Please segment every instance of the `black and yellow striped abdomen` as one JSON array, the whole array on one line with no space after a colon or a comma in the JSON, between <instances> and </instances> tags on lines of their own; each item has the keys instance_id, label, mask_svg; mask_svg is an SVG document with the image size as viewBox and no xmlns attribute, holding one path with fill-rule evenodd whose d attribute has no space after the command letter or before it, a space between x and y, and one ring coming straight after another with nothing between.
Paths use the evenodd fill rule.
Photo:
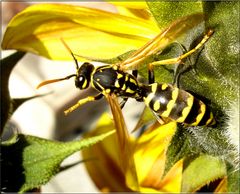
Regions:
<instances>
[{"instance_id":1,"label":"black and yellow striped abdomen","mask_svg":"<svg viewBox=\"0 0 240 194\"><path fill-rule=\"evenodd\" d=\"M142 86L142 93L145 104L161 117L169 118L177 122L186 124L190 126L213 125L215 122L212 112L210 110L202 101L194 97L193 95L170 84L166 84L152 83L154 84L146 85Z\"/></svg>"}]
</instances>

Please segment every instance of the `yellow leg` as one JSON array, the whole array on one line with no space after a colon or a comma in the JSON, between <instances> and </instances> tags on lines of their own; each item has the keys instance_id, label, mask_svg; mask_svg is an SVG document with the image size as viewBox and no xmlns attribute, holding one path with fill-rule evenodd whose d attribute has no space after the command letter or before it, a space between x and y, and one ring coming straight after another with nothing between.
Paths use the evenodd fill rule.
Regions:
<instances>
[{"instance_id":1,"label":"yellow leg","mask_svg":"<svg viewBox=\"0 0 240 194\"><path fill-rule=\"evenodd\" d=\"M198 42L198 45L186 53L175 58L169 59L153 62L150 64L149 65L150 69L151 69L154 67L152 66L159 65L176 64L177 64L181 63L183 59L189 56L193 53L197 51L210 37L213 33L213 30L209 30L208 32L203 38L199 44Z\"/></svg>"},{"instance_id":2,"label":"yellow leg","mask_svg":"<svg viewBox=\"0 0 240 194\"><path fill-rule=\"evenodd\" d=\"M99 94L96 96L89 96L85 98L80 100L74 105L68 109L64 111L65 115L66 115L70 113L75 110L82 105L92 101L94 101L99 99L104 95L100 93L101 94Z\"/></svg>"}]
</instances>

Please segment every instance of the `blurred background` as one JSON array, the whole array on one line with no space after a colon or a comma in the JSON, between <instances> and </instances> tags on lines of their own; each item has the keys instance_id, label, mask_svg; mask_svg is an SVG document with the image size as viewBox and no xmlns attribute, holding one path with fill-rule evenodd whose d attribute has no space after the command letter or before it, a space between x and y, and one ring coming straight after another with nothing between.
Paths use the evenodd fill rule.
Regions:
<instances>
[{"instance_id":1,"label":"blurred background","mask_svg":"<svg viewBox=\"0 0 240 194\"><path fill-rule=\"evenodd\" d=\"M74 79L72 79L48 85L38 90L35 88L39 83L45 80L64 77L75 72L75 66L74 61L67 62L59 61L52 61L45 58L28 53L23 58L15 67L11 75L9 83L10 94L12 98L17 98L28 97L40 94L47 94L43 97L39 97L24 103L13 115L8 124L8 127L21 133L32 135L49 139L53 139L61 141L68 141L81 138L81 134L85 131L89 130L95 126L97 120L104 111L109 111L105 99L89 103L76 110L67 116L62 112L74 104L79 100L87 96L96 94L96 91L90 88L83 91L75 88ZM46 185L42 187L42 192L99 192L88 175L83 164L80 164L65 171L60 173L55 177ZM33 3L21 2L2 2L2 34L4 34L5 29L12 17ZM128 119L127 124L130 129L134 128L137 116L141 113L143 106L138 104L139 110L128 108L137 102L130 100L124 108L124 117ZM66 2L69 4L75 4L115 12L117 12L113 5L103 2L77 3ZM76 153L64 161L64 164L69 164L81 160L81 155ZM11 54L15 51L2 51L2 58ZM9 134L5 134L7 137Z\"/></svg>"}]
</instances>

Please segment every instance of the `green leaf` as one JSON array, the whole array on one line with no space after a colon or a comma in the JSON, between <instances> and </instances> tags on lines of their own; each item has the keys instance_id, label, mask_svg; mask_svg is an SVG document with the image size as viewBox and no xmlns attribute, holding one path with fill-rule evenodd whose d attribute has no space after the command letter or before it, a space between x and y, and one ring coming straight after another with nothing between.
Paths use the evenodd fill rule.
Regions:
<instances>
[{"instance_id":1,"label":"green leaf","mask_svg":"<svg viewBox=\"0 0 240 194\"><path fill-rule=\"evenodd\" d=\"M189 33L189 37L185 40L181 39L180 44L189 49L198 43L203 33L204 28L214 30L214 34L204 46L204 48L190 57L190 61L194 66L180 76L180 88L184 90L191 91L198 98L204 101L212 110L217 121L217 125L215 128L207 127L191 127L186 129L180 127L173 138L167 152L167 162L165 172L169 170L171 166L181 158L185 158L185 162L189 162L200 154L204 153L215 156L219 156L224 160L231 163L234 158L234 150L225 136L227 112L230 104L239 101L239 75L240 71L239 64L239 29L232 26L239 26L239 2L197 2L202 4L203 12L206 16L205 27L196 29L194 33ZM169 65L167 66L160 66L155 68L155 76L157 82L172 82L174 66ZM163 58L173 54L179 55L178 50L174 51L176 45L169 45L170 49L160 55ZM173 4L176 2L168 2L167 4ZM164 9L163 14L167 14ZM186 64L190 64L187 59ZM160 2L163 4L166 2ZM156 12L160 12L158 9Z\"/></svg>"},{"instance_id":2,"label":"green leaf","mask_svg":"<svg viewBox=\"0 0 240 194\"><path fill-rule=\"evenodd\" d=\"M194 14L199 14L199 21L196 20L196 17L188 17L188 20L180 26L175 26L174 30L178 31L183 25L192 27L187 28L180 33L175 41L179 41L171 44L161 52L155 55L151 60L157 61L177 57L184 53L186 51L182 48L182 44L187 50L191 46L194 41L201 36L203 36L205 29L205 27L203 23L199 25L200 21L202 21L201 17L201 13L203 13L203 7L202 2L180 2L172 1L168 2L164 1L163 2L150 1L148 4L149 8L158 24L160 29L164 29L168 27L173 22L182 17L187 16ZM156 82L165 83L173 83L173 73L176 66L174 65L165 65L157 66L154 68L155 74ZM147 77L146 65L142 65L146 67L144 70L140 68L140 73L145 77ZM147 60L146 63L150 63Z\"/></svg>"},{"instance_id":3,"label":"green leaf","mask_svg":"<svg viewBox=\"0 0 240 194\"><path fill-rule=\"evenodd\" d=\"M192 55L190 59L194 65L194 70L190 70L180 76L180 85L182 89L191 91L205 97L211 101L212 108L216 110L217 117L221 116L222 110L226 110L228 108L231 101L236 99L239 92L239 76L240 71L238 58L239 48L239 37L238 28L232 26L238 26L239 19L239 2L191 2L192 6L188 6L190 2L151 2L149 5L150 9L159 23L165 23L165 18L161 15L169 15L167 21L175 17L174 15L180 16L182 14L191 14L195 8L197 12L201 9L206 16L205 27L201 26L186 34L186 38L179 40L184 47L188 49L192 48L204 34L205 29L213 29L215 33L213 35L205 45L202 51ZM155 67L156 82L173 82L173 72L168 70L173 70L175 66L173 65L169 65L165 66L161 66ZM165 54L161 52L161 55L155 57L155 59L163 60ZM179 56L179 50L174 54L169 56L175 57ZM172 49L177 48L174 45ZM180 5L180 8L175 8Z\"/></svg>"},{"instance_id":4,"label":"green leaf","mask_svg":"<svg viewBox=\"0 0 240 194\"><path fill-rule=\"evenodd\" d=\"M228 187L227 189L229 193L239 193L240 191L240 184L239 186L240 180L240 170L238 169L232 169L228 171L228 175L227 180L228 184L227 188Z\"/></svg>"},{"instance_id":5,"label":"green leaf","mask_svg":"<svg viewBox=\"0 0 240 194\"><path fill-rule=\"evenodd\" d=\"M165 168L165 173L179 160L182 158L196 158L199 154L204 153L214 156L221 157L222 159L229 160L229 162L234 159L234 148L228 143L227 139L224 134L219 128L203 127L188 127L187 129L179 125L177 130L172 139L167 151L167 160Z\"/></svg>"},{"instance_id":6,"label":"green leaf","mask_svg":"<svg viewBox=\"0 0 240 194\"><path fill-rule=\"evenodd\" d=\"M1 71L0 69L1 75L1 89L0 87L1 93L1 104L2 102L1 111L1 134L2 134L4 127L7 121L10 117L17 109L20 106L25 102L34 98L39 97L46 95L47 94L41 95L37 95L29 97L23 98L13 98L13 99L10 97L8 85L9 83L9 78L12 71L15 66L18 62L25 54L24 52L15 52L15 53L1 60Z\"/></svg>"},{"instance_id":7,"label":"green leaf","mask_svg":"<svg viewBox=\"0 0 240 194\"><path fill-rule=\"evenodd\" d=\"M221 178L226 175L226 167L224 162L220 159L219 158L207 155L201 155L190 163L185 169L183 173L182 192L193 192L197 190L199 188L219 178Z\"/></svg>"},{"instance_id":8,"label":"green leaf","mask_svg":"<svg viewBox=\"0 0 240 194\"><path fill-rule=\"evenodd\" d=\"M192 140L193 139L187 130L179 126L171 141L167 151L167 157L165 166L165 170L164 174L166 174L171 168L175 163L186 156L191 157L189 156L196 157L201 150Z\"/></svg>"},{"instance_id":9,"label":"green leaf","mask_svg":"<svg viewBox=\"0 0 240 194\"><path fill-rule=\"evenodd\" d=\"M124 60L128 58L135 50L131 50L133 51L129 51L120 55L116 57L105 59L96 58L92 57L88 57L77 55L78 56L79 56L86 59L91 61L100 62L108 64L114 64L119 63Z\"/></svg>"},{"instance_id":10,"label":"green leaf","mask_svg":"<svg viewBox=\"0 0 240 194\"><path fill-rule=\"evenodd\" d=\"M212 109L214 109L217 120L223 120L221 117L223 113L227 110L232 101L237 101L239 90L239 78L238 76L240 72L238 56L239 52L239 34L238 29L232 26L238 26L239 19L239 14L237 14L239 10L239 2L204 2L204 13L207 15L206 28L212 28L215 32L203 49L195 66L195 70L198 74L194 74L194 71L190 71L184 74L181 79L181 84L183 88L191 91L205 97L210 100Z\"/></svg>"},{"instance_id":11,"label":"green leaf","mask_svg":"<svg viewBox=\"0 0 240 194\"><path fill-rule=\"evenodd\" d=\"M33 188L37 188L42 185L47 183L53 175L54 175L59 171L61 162L67 157L75 152L92 145L102 140L108 136L114 133L116 131L112 131L90 138L65 143L48 140L32 136L23 135L19 135L16 143L7 146L2 144L2 159L1 164L3 168L2 187L5 192L18 192L16 191L25 192Z\"/></svg>"},{"instance_id":12,"label":"green leaf","mask_svg":"<svg viewBox=\"0 0 240 194\"><path fill-rule=\"evenodd\" d=\"M206 55L208 59L205 68L205 73L208 77L208 84L211 89L211 94L210 99L224 110L229 107L230 102L235 100L238 98L239 90L239 76L240 72L239 63L239 27L238 29L240 17L239 14L240 6L239 1L225 2L218 1L220 2L204 2L204 8L207 18L210 18L206 22L206 26L214 29L215 33L211 40L207 46L206 51ZM207 74L206 69L208 70L208 74Z\"/></svg>"},{"instance_id":13,"label":"green leaf","mask_svg":"<svg viewBox=\"0 0 240 194\"><path fill-rule=\"evenodd\" d=\"M200 2L192 2L172 1L168 2L166 1L149 1L148 3L147 1L150 10L154 17L157 22L158 22L160 29L164 29L166 27L173 21L179 18L184 16L189 15L196 13L201 13L202 11L202 3Z\"/></svg>"},{"instance_id":14,"label":"green leaf","mask_svg":"<svg viewBox=\"0 0 240 194\"><path fill-rule=\"evenodd\" d=\"M88 162L94 160L94 158L91 158L87 159L79 161L74 162L60 167L59 170L59 172L62 172L67 170L73 167L74 167L79 164L82 163Z\"/></svg>"},{"instance_id":15,"label":"green leaf","mask_svg":"<svg viewBox=\"0 0 240 194\"><path fill-rule=\"evenodd\" d=\"M48 94L44 94L32 96L23 98L13 98L12 101L12 113L15 111L25 102L32 99L45 96L49 94L48 92Z\"/></svg>"},{"instance_id":16,"label":"green leaf","mask_svg":"<svg viewBox=\"0 0 240 194\"><path fill-rule=\"evenodd\" d=\"M3 129L11 113L12 112L13 112L12 108L12 104L9 92L8 85L10 75L13 69L17 63L25 54L24 52L15 52L15 53L3 59L1 59L1 66L0 64L1 70L0 69L1 75L1 88L0 86L1 94L1 135L3 130Z\"/></svg>"}]
</instances>

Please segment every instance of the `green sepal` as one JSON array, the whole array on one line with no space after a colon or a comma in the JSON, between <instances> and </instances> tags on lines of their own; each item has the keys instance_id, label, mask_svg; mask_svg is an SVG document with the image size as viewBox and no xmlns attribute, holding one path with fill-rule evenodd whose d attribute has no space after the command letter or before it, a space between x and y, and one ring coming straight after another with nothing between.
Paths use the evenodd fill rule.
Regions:
<instances>
[{"instance_id":1,"label":"green sepal","mask_svg":"<svg viewBox=\"0 0 240 194\"><path fill-rule=\"evenodd\" d=\"M1 77L1 88L0 86L1 92L1 135L3 130L3 129L12 112L13 112L12 108L13 108L8 86L9 80L10 75L13 69L18 62L25 54L24 52L16 52L11 55L3 59L1 59L1 66L0 64L1 70L0 69Z\"/></svg>"},{"instance_id":2,"label":"green sepal","mask_svg":"<svg viewBox=\"0 0 240 194\"><path fill-rule=\"evenodd\" d=\"M75 152L88 147L102 140L108 136L114 133L114 130L109 132L90 138L68 142L59 142L22 134L18 135L18 138L16 143L4 145L1 146L2 156L1 164L3 172L2 175L2 190L6 192L18 192L22 193L32 189L37 188L46 183L60 170L60 165L63 160Z\"/></svg>"},{"instance_id":3,"label":"green sepal","mask_svg":"<svg viewBox=\"0 0 240 194\"><path fill-rule=\"evenodd\" d=\"M170 23L179 18L184 16L193 14L197 13L201 13L203 11L201 2L194 2L188 1L190 2L174 1L149 1L148 3L147 1L150 10L158 24L160 29L163 29L169 25L169 23Z\"/></svg>"},{"instance_id":4,"label":"green sepal","mask_svg":"<svg viewBox=\"0 0 240 194\"><path fill-rule=\"evenodd\" d=\"M233 163L234 157L234 149L225 136L226 129L227 111L231 103L239 101L239 75L240 71L238 58L239 52L239 29L234 27L239 25L239 2L197 2L202 4L203 12L206 16L205 29L196 30L196 35L189 36L189 40L192 39L192 43L179 40L180 44L187 48L188 50L198 43L203 34L202 30L214 29L214 33L202 49L192 55L189 59L193 66L187 71L180 76L180 88L191 92L196 97L203 101L212 111L217 122L216 127L179 127L171 142L167 152L167 160L165 173L170 169L173 164L182 158L185 158L185 163L190 163L190 158L194 159L203 153L221 158L227 162ZM154 70L157 82L171 82L172 70L174 70L174 66L158 66ZM186 60L186 65L191 63ZM208 181L212 181L210 176Z\"/></svg>"},{"instance_id":5,"label":"green sepal","mask_svg":"<svg viewBox=\"0 0 240 194\"><path fill-rule=\"evenodd\" d=\"M182 192L193 192L197 190L203 186L211 182L220 178L223 178L226 174L226 167L224 161L217 157L215 157L207 155L200 155L200 156L193 160L183 171Z\"/></svg>"}]
</instances>

